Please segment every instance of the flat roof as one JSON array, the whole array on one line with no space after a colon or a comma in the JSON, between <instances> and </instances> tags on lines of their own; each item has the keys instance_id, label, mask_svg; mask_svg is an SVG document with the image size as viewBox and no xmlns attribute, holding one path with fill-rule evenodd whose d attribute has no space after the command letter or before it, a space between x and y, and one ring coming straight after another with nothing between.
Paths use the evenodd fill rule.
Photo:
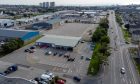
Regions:
<instances>
[{"instance_id":1,"label":"flat roof","mask_svg":"<svg viewBox=\"0 0 140 84\"><path fill-rule=\"evenodd\" d=\"M54 19L47 21L47 23L52 24L62 21L61 19L57 18L55 19Z\"/></svg>"},{"instance_id":2,"label":"flat roof","mask_svg":"<svg viewBox=\"0 0 140 84\"><path fill-rule=\"evenodd\" d=\"M46 35L35 42L40 43L50 43L56 45L62 46L75 47L80 39L82 38L80 37L64 36L54 35Z\"/></svg>"},{"instance_id":3,"label":"flat roof","mask_svg":"<svg viewBox=\"0 0 140 84\"><path fill-rule=\"evenodd\" d=\"M9 29L0 29L0 36L5 37L22 37L28 33L31 32L39 32L37 31L27 30L23 30Z\"/></svg>"}]
</instances>

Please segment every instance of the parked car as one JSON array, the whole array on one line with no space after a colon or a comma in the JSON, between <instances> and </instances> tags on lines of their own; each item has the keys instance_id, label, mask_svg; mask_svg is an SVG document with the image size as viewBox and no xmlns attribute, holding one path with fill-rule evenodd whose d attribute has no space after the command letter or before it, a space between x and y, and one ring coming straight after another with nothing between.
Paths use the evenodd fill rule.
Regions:
<instances>
[{"instance_id":1,"label":"parked car","mask_svg":"<svg viewBox=\"0 0 140 84\"><path fill-rule=\"evenodd\" d=\"M58 55L57 54L57 52L53 53L54 56Z\"/></svg>"},{"instance_id":2,"label":"parked car","mask_svg":"<svg viewBox=\"0 0 140 84\"><path fill-rule=\"evenodd\" d=\"M36 51L34 50L29 50L29 53L34 53Z\"/></svg>"},{"instance_id":3,"label":"parked car","mask_svg":"<svg viewBox=\"0 0 140 84\"><path fill-rule=\"evenodd\" d=\"M85 58L83 57L85 56L81 56L81 59Z\"/></svg>"},{"instance_id":4,"label":"parked car","mask_svg":"<svg viewBox=\"0 0 140 84\"><path fill-rule=\"evenodd\" d=\"M68 54L64 54L64 57L69 58L71 56Z\"/></svg>"},{"instance_id":5,"label":"parked car","mask_svg":"<svg viewBox=\"0 0 140 84\"><path fill-rule=\"evenodd\" d=\"M58 79L60 80L57 80L56 84L65 84L65 81Z\"/></svg>"},{"instance_id":6,"label":"parked car","mask_svg":"<svg viewBox=\"0 0 140 84\"><path fill-rule=\"evenodd\" d=\"M62 56L63 55L62 51L60 54L59 52L59 56Z\"/></svg>"},{"instance_id":7,"label":"parked car","mask_svg":"<svg viewBox=\"0 0 140 84\"><path fill-rule=\"evenodd\" d=\"M2 72L0 72L0 75L5 76L6 74Z\"/></svg>"},{"instance_id":8,"label":"parked car","mask_svg":"<svg viewBox=\"0 0 140 84\"><path fill-rule=\"evenodd\" d=\"M76 76L74 76L73 79L74 80L78 82L82 81L80 80L82 79Z\"/></svg>"},{"instance_id":9,"label":"parked car","mask_svg":"<svg viewBox=\"0 0 140 84\"><path fill-rule=\"evenodd\" d=\"M47 74L42 74L41 76L41 80L42 79L46 81L49 81L53 79Z\"/></svg>"},{"instance_id":10,"label":"parked car","mask_svg":"<svg viewBox=\"0 0 140 84\"><path fill-rule=\"evenodd\" d=\"M75 58L68 58L67 62L68 61L72 61L71 62L75 61Z\"/></svg>"},{"instance_id":11,"label":"parked car","mask_svg":"<svg viewBox=\"0 0 140 84\"><path fill-rule=\"evenodd\" d=\"M92 59L91 58L86 57L87 62L88 61Z\"/></svg>"},{"instance_id":12,"label":"parked car","mask_svg":"<svg viewBox=\"0 0 140 84\"><path fill-rule=\"evenodd\" d=\"M6 75L16 71L18 70L18 66L16 65L11 65L13 66L9 66L4 72Z\"/></svg>"},{"instance_id":13,"label":"parked car","mask_svg":"<svg viewBox=\"0 0 140 84\"><path fill-rule=\"evenodd\" d=\"M31 50L29 49L25 49L24 52L29 52Z\"/></svg>"},{"instance_id":14,"label":"parked car","mask_svg":"<svg viewBox=\"0 0 140 84\"><path fill-rule=\"evenodd\" d=\"M50 51L48 51L44 54L47 55L51 55L53 53Z\"/></svg>"},{"instance_id":15,"label":"parked car","mask_svg":"<svg viewBox=\"0 0 140 84\"><path fill-rule=\"evenodd\" d=\"M81 41L81 43L85 43L85 41Z\"/></svg>"},{"instance_id":16,"label":"parked car","mask_svg":"<svg viewBox=\"0 0 140 84\"><path fill-rule=\"evenodd\" d=\"M46 72L48 73L45 73L41 75L41 79L46 80L44 81L49 81L53 79L54 78L54 74L50 72Z\"/></svg>"},{"instance_id":17,"label":"parked car","mask_svg":"<svg viewBox=\"0 0 140 84\"><path fill-rule=\"evenodd\" d=\"M30 49L35 49L36 47L35 46L31 46Z\"/></svg>"}]
</instances>

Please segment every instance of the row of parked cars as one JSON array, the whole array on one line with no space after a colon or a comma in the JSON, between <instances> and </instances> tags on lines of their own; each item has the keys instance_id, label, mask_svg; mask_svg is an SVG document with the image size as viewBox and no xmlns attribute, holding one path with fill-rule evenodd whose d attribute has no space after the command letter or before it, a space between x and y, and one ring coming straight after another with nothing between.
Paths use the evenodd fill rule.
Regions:
<instances>
[{"instance_id":1,"label":"row of parked cars","mask_svg":"<svg viewBox=\"0 0 140 84\"><path fill-rule=\"evenodd\" d=\"M50 84L51 81L55 79L55 75L53 73L49 72L47 72L43 73L40 77L33 78L35 79L31 81L35 83L38 84ZM55 80L56 84L65 84L65 81L61 80L57 80L56 82Z\"/></svg>"},{"instance_id":2,"label":"row of parked cars","mask_svg":"<svg viewBox=\"0 0 140 84\"><path fill-rule=\"evenodd\" d=\"M18 66L16 65L12 65L8 67L5 71L0 73L0 75L4 75L5 76L18 70Z\"/></svg>"},{"instance_id":3,"label":"row of parked cars","mask_svg":"<svg viewBox=\"0 0 140 84\"><path fill-rule=\"evenodd\" d=\"M34 53L36 50L35 49L36 47L35 46L31 46L29 49L25 49L24 52Z\"/></svg>"},{"instance_id":4,"label":"row of parked cars","mask_svg":"<svg viewBox=\"0 0 140 84\"><path fill-rule=\"evenodd\" d=\"M44 73L39 77L34 78L34 80L31 80L37 84L49 84L52 79L54 78L54 74L50 72L46 72Z\"/></svg>"},{"instance_id":5,"label":"row of parked cars","mask_svg":"<svg viewBox=\"0 0 140 84\"><path fill-rule=\"evenodd\" d=\"M53 53L50 51L48 51L44 54L49 56L50 55L56 56L57 54L59 57L64 56L62 57L67 58L67 61L71 61L71 62L75 61L75 58L70 57L70 55L69 54L65 54L61 52L57 53L59 52L55 52Z\"/></svg>"}]
</instances>

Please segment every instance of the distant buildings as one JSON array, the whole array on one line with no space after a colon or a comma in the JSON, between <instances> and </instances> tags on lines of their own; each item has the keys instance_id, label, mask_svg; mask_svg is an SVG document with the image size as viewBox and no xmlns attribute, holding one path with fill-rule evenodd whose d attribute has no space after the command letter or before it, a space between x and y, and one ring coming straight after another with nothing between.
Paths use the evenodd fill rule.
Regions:
<instances>
[{"instance_id":1,"label":"distant buildings","mask_svg":"<svg viewBox=\"0 0 140 84\"><path fill-rule=\"evenodd\" d=\"M9 27L14 26L15 22L14 20L8 19L0 19L0 28L5 28Z\"/></svg>"},{"instance_id":2,"label":"distant buildings","mask_svg":"<svg viewBox=\"0 0 140 84\"><path fill-rule=\"evenodd\" d=\"M55 2L50 2L50 7L55 7Z\"/></svg>"},{"instance_id":3,"label":"distant buildings","mask_svg":"<svg viewBox=\"0 0 140 84\"><path fill-rule=\"evenodd\" d=\"M45 2L38 4L41 6L39 7L50 8L55 7L55 2Z\"/></svg>"}]
</instances>

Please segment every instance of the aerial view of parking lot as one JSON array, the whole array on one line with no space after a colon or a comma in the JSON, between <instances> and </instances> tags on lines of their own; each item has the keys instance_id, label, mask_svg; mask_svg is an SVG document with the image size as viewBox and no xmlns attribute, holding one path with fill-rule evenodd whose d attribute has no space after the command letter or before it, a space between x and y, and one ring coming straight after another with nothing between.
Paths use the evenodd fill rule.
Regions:
<instances>
[{"instance_id":1,"label":"aerial view of parking lot","mask_svg":"<svg viewBox=\"0 0 140 84\"><path fill-rule=\"evenodd\" d=\"M29 5L16 5L18 6L12 5L0 5L0 84L92 84L92 82L96 84L101 84L100 77L96 77L97 75L104 76L99 72L103 72L101 68L105 68L100 65L108 65L107 58L110 54L108 49L110 40L107 35L108 29L108 23L109 11L107 11L102 8L83 7L67 6L61 7L55 5L55 2L40 2L39 6ZM122 68L124 72L124 74L126 69Z\"/></svg>"}]
</instances>

